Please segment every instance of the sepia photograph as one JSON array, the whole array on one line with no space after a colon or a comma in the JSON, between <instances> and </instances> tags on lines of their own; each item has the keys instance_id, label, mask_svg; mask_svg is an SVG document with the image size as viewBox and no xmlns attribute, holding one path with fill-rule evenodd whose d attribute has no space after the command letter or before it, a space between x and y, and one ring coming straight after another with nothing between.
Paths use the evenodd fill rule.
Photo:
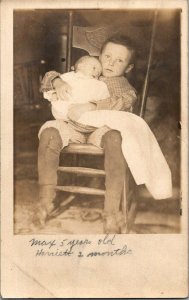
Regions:
<instances>
[{"instance_id":1,"label":"sepia photograph","mask_svg":"<svg viewBox=\"0 0 189 300\"><path fill-rule=\"evenodd\" d=\"M168 234L181 232L182 207L180 181L181 84L181 9L14 9L13 14L13 30L14 104L14 234Z\"/></svg>"},{"instance_id":2,"label":"sepia photograph","mask_svg":"<svg viewBox=\"0 0 189 300\"><path fill-rule=\"evenodd\" d=\"M186 0L143 0L89 1L71 0L36 1L20 0L1 0L1 7L1 149L1 296L8 299L41 298L140 298L180 298L188 296L188 9Z\"/></svg>"}]
</instances>

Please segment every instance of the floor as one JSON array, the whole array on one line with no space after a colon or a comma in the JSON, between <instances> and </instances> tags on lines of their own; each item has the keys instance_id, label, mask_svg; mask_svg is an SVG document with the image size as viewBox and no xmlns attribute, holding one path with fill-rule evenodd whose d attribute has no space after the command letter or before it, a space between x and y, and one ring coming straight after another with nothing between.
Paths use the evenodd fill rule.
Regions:
<instances>
[{"instance_id":1,"label":"floor","mask_svg":"<svg viewBox=\"0 0 189 300\"><path fill-rule=\"evenodd\" d=\"M38 228L34 226L32 221L35 207L37 203L38 199L37 168L37 152L38 142L37 133L39 128L44 121L51 118L48 105L42 108L38 106L33 106L22 108L22 110L15 110L15 122L14 126L15 130L14 142L15 152L15 167L14 186L15 190L14 209L14 230L15 234L99 234L103 233L102 215L103 203L103 199L89 196L79 197L64 207L64 199L65 195L61 194L58 195L59 200L62 200L55 217L49 219L44 228ZM138 201L139 205L135 223L132 228L130 233L136 234L161 233L180 233L180 215L179 192L179 188L174 186L173 198L168 200L162 200L158 201L151 198L146 189L143 186L139 188L139 194ZM86 217L89 213L93 216L92 220L86 222ZM91 184L97 185L99 180L94 180Z\"/></svg>"}]
</instances>

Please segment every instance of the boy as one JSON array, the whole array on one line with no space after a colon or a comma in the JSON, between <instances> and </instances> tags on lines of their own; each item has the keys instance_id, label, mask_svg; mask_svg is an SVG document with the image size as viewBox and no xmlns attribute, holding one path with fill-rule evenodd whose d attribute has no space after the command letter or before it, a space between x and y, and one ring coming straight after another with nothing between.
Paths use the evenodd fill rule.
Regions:
<instances>
[{"instance_id":1,"label":"boy","mask_svg":"<svg viewBox=\"0 0 189 300\"><path fill-rule=\"evenodd\" d=\"M125 160L122 153L121 146L122 139L120 134L117 130L112 130L106 126L97 129L89 135L76 131L71 123L59 122L59 125L55 119L54 121L48 121L48 126L41 132L40 139L38 157L39 189L39 195L41 208L41 221L43 221L47 215L53 208L52 202L55 197L55 187L57 183L57 170L59 163L59 158L61 149L66 146L66 143L84 143L88 142L103 148L105 156L104 166L106 174L106 180L105 182L106 188L104 210L104 233L120 233L120 227L118 215L123 186L123 181L125 174ZM68 118L76 122L84 112L94 110L116 110L131 111L137 97L134 89L123 75L129 72L133 67L133 62L135 50L132 42L128 37L122 36L116 36L106 41L103 46L99 58L102 65L102 76L99 78L106 83L110 94L109 98L82 104L75 104L70 107L68 111ZM58 98L66 99L71 92L70 86L61 80L60 75L56 72L50 72L44 77L41 88L42 92L49 91L55 88Z\"/></svg>"}]
</instances>

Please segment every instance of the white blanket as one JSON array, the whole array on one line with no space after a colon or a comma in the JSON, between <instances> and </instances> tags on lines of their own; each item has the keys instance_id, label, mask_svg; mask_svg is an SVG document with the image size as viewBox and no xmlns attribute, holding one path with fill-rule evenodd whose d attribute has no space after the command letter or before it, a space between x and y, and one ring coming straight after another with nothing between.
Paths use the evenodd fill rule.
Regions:
<instances>
[{"instance_id":1,"label":"white blanket","mask_svg":"<svg viewBox=\"0 0 189 300\"><path fill-rule=\"evenodd\" d=\"M88 112L82 115L78 122L92 126L99 127L106 125L113 129L120 131L122 138L122 151L131 172L137 185L144 184L155 199L161 199L170 198L172 195L172 184L171 173L168 165L160 148L154 135L147 124L143 119L132 113L119 111L102 110L100 111L94 111Z\"/></svg>"}]
</instances>

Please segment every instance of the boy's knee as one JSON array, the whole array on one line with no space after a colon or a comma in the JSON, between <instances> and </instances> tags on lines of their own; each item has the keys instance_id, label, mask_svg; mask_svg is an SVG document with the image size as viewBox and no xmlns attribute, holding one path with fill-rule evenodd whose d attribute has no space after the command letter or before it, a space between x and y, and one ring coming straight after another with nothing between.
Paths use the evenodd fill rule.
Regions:
<instances>
[{"instance_id":1,"label":"boy's knee","mask_svg":"<svg viewBox=\"0 0 189 300\"><path fill-rule=\"evenodd\" d=\"M116 130L111 130L109 131L104 135L102 139L102 143L103 147L105 147L109 145L111 146L116 145L121 145L122 141L122 138L120 132Z\"/></svg>"},{"instance_id":2,"label":"boy's knee","mask_svg":"<svg viewBox=\"0 0 189 300\"><path fill-rule=\"evenodd\" d=\"M56 149L61 149L62 147L62 141L59 133L57 129L52 127L43 130L40 136L40 146L48 147Z\"/></svg>"}]
</instances>

